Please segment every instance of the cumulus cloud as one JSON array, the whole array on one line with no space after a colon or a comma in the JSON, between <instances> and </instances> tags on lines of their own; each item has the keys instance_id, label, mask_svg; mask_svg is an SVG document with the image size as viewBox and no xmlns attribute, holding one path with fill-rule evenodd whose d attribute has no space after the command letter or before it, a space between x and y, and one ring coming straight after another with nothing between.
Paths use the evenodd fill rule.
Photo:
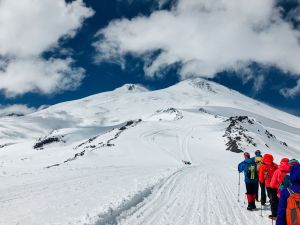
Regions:
<instances>
[{"instance_id":1,"label":"cumulus cloud","mask_svg":"<svg viewBox=\"0 0 300 225\"><path fill-rule=\"evenodd\" d=\"M158 7L161 8L167 4L168 3L172 2L172 0L143 0L143 3L148 2L154 2L152 3L157 4ZM128 5L129 4L132 4L137 3L142 1L139 0L127 0ZM118 0L116 1L121 2L122 2L123 4L124 0Z\"/></svg>"},{"instance_id":2,"label":"cumulus cloud","mask_svg":"<svg viewBox=\"0 0 300 225\"><path fill-rule=\"evenodd\" d=\"M152 77L160 74L162 70L174 64L181 65L180 74L182 79L193 76L214 77L218 72L227 71L233 71L238 72L249 69L249 65L255 62L264 66L275 66L285 72L300 77L300 46L299 42L300 32L287 21L283 19L280 10L275 0L198 0L178 0L170 11L162 10L155 11L149 16L139 16L130 20L126 19L116 20L112 22L105 28L98 32L99 39L94 45L98 52L96 59L100 61L105 60L113 60L121 62L123 57L129 54L144 58L146 75ZM264 79L260 77L257 82L255 88L259 89Z\"/></svg>"},{"instance_id":3,"label":"cumulus cloud","mask_svg":"<svg viewBox=\"0 0 300 225\"><path fill-rule=\"evenodd\" d=\"M18 104L15 104L11 105L0 105L0 116L17 115L24 115L32 113L36 111L37 109L33 107L29 107L26 105Z\"/></svg>"},{"instance_id":4,"label":"cumulus cloud","mask_svg":"<svg viewBox=\"0 0 300 225\"><path fill-rule=\"evenodd\" d=\"M9 98L29 92L39 92L47 94L76 87L84 76L84 70L80 68L73 68L72 59L55 59L51 58L47 60L42 57L43 53L54 48L59 48L60 41L65 39L74 37L77 31L82 25L84 20L93 15L93 11L85 6L82 0L78 0L67 3L63 0L24 0L20 1L0 0L0 90L4 92Z\"/></svg>"},{"instance_id":5,"label":"cumulus cloud","mask_svg":"<svg viewBox=\"0 0 300 225\"><path fill-rule=\"evenodd\" d=\"M297 82L296 86L295 86L292 88L285 88L281 89L281 94L286 97L289 98L293 98L300 94L300 78Z\"/></svg>"},{"instance_id":6,"label":"cumulus cloud","mask_svg":"<svg viewBox=\"0 0 300 225\"><path fill-rule=\"evenodd\" d=\"M17 59L13 62L8 64L4 72L0 72L0 89L4 91L7 97L14 97L17 95L21 95L30 92L35 92L39 93L48 94L59 92L68 89L68 90L76 88L81 84L81 81L84 75L84 69L80 68L72 68L72 59L54 59L44 60L40 58L26 58L21 60Z\"/></svg>"}]
</instances>

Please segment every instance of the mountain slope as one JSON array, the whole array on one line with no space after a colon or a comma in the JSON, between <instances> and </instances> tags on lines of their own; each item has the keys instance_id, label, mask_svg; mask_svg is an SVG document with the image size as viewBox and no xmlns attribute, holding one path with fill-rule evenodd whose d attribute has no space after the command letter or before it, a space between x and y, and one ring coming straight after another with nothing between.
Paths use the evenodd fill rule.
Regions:
<instances>
[{"instance_id":1,"label":"mountain slope","mask_svg":"<svg viewBox=\"0 0 300 225\"><path fill-rule=\"evenodd\" d=\"M78 100L59 104L21 118L1 118L0 137L0 176L2 181L0 185L0 209L4 216L0 217L0 224L6 225L15 224L29 225L38 224L91 224L95 225L114 224L179 224L250 224L265 224L270 221L255 212L246 212L242 195L237 202L238 182L237 163L242 160L241 154L233 153L246 150L252 153L257 149L273 154L278 162L281 157L300 158L300 122L299 118L272 108L212 82L198 79L184 81L176 85L163 90L151 91L137 85L126 85L114 91L103 93ZM264 216L269 213L264 209ZM243 185L240 192L244 191Z\"/></svg>"}]
</instances>

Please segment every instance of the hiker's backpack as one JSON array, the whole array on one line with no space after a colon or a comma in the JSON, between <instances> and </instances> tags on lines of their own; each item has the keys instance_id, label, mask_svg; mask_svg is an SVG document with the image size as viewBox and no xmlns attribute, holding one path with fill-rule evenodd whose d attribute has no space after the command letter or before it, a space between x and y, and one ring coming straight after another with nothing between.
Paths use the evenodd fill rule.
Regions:
<instances>
[{"instance_id":1,"label":"hiker's backpack","mask_svg":"<svg viewBox=\"0 0 300 225\"><path fill-rule=\"evenodd\" d=\"M257 170L259 170L260 165L261 167L262 161L262 157L260 156L256 156L255 155L254 160L257 165Z\"/></svg>"},{"instance_id":2,"label":"hiker's backpack","mask_svg":"<svg viewBox=\"0 0 300 225\"><path fill-rule=\"evenodd\" d=\"M285 188L291 188L290 174L288 173L287 173L284 178L282 182L279 187L280 191L284 189Z\"/></svg>"},{"instance_id":3,"label":"hiker's backpack","mask_svg":"<svg viewBox=\"0 0 300 225\"><path fill-rule=\"evenodd\" d=\"M265 165L264 175L264 179L265 181L269 180L269 181L271 180L273 175L276 170L277 169L273 163L270 165Z\"/></svg>"},{"instance_id":4,"label":"hiker's backpack","mask_svg":"<svg viewBox=\"0 0 300 225\"><path fill-rule=\"evenodd\" d=\"M287 225L299 225L300 223L300 193L297 193L293 192L289 187L288 190L290 194L290 195L287 201L286 216Z\"/></svg>"},{"instance_id":5,"label":"hiker's backpack","mask_svg":"<svg viewBox=\"0 0 300 225\"><path fill-rule=\"evenodd\" d=\"M257 165L253 163L247 163L247 171L246 175L248 179L253 180L257 179Z\"/></svg>"}]
</instances>

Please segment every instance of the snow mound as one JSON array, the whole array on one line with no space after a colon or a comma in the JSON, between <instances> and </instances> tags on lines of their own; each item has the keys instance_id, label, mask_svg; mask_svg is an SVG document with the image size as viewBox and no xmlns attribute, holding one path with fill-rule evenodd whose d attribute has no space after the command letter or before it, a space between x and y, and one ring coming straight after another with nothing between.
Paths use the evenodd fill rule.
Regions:
<instances>
[{"instance_id":1,"label":"snow mound","mask_svg":"<svg viewBox=\"0 0 300 225\"><path fill-rule=\"evenodd\" d=\"M146 121L174 121L179 120L183 118L183 116L182 112L174 108L167 108L169 109L162 110L158 110L153 114L149 116L144 119Z\"/></svg>"},{"instance_id":2,"label":"snow mound","mask_svg":"<svg viewBox=\"0 0 300 225\"><path fill-rule=\"evenodd\" d=\"M129 93L144 92L148 92L149 90L143 86L139 84L126 84L121 87L114 90L117 92L125 92Z\"/></svg>"},{"instance_id":3,"label":"snow mound","mask_svg":"<svg viewBox=\"0 0 300 225\"><path fill-rule=\"evenodd\" d=\"M44 147L47 146L51 145L55 143L66 143L66 141L64 139L64 135L55 135L54 133L50 133L49 135L39 138L35 144L34 144L33 148L39 150L44 150Z\"/></svg>"},{"instance_id":4,"label":"snow mound","mask_svg":"<svg viewBox=\"0 0 300 225\"><path fill-rule=\"evenodd\" d=\"M138 120L132 121L128 121L117 128L113 128L113 129L103 134L98 135L91 138L81 143L74 148L75 149L93 150L105 147L112 147L114 146L113 141L117 139L124 131L135 126L143 120L140 119Z\"/></svg>"},{"instance_id":5,"label":"snow mound","mask_svg":"<svg viewBox=\"0 0 300 225\"><path fill-rule=\"evenodd\" d=\"M288 146L286 142L278 140L275 135L265 128L261 123L255 120L257 119L246 116L236 116L228 118L224 121L229 124L223 136L229 140L226 144L227 150L238 153L245 151L251 146L255 148L259 146L259 144L261 148L274 148L286 149Z\"/></svg>"},{"instance_id":6,"label":"snow mound","mask_svg":"<svg viewBox=\"0 0 300 225\"><path fill-rule=\"evenodd\" d=\"M194 78L196 79L191 79L189 82L191 86L195 88L200 89L207 92L216 94L217 92L217 91L212 85L212 84L205 80L200 78Z\"/></svg>"}]
</instances>

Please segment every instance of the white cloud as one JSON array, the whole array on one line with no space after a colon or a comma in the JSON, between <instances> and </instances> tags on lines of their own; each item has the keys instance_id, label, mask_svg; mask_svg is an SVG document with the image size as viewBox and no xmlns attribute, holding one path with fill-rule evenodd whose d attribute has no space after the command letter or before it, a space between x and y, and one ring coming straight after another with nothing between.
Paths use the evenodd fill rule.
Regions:
<instances>
[{"instance_id":1,"label":"white cloud","mask_svg":"<svg viewBox=\"0 0 300 225\"><path fill-rule=\"evenodd\" d=\"M168 3L172 1L173 0L143 0L143 3L148 2L153 2L155 5L157 2L157 6L160 8L161 8L167 4ZM141 2L140 0L127 0L127 3L130 4ZM119 2L124 2L124 0L116 0Z\"/></svg>"},{"instance_id":2,"label":"white cloud","mask_svg":"<svg viewBox=\"0 0 300 225\"><path fill-rule=\"evenodd\" d=\"M46 60L42 58L42 54L46 51L59 47L59 40L73 37L82 25L84 20L93 15L93 11L85 6L82 0L77 0L67 4L64 0L24 0L20 1L0 0L0 89L9 97L18 95L33 91L48 94L67 89L76 87L80 82L84 75L84 70L80 68L76 69L72 69L72 59L52 59Z\"/></svg>"},{"instance_id":3,"label":"white cloud","mask_svg":"<svg viewBox=\"0 0 300 225\"><path fill-rule=\"evenodd\" d=\"M36 111L36 108L32 107L28 107L27 105L15 104L11 105L0 105L0 116L15 115L24 115L32 113Z\"/></svg>"},{"instance_id":4,"label":"white cloud","mask_svg":"<svg viewBox=\"0 0 300 225\"><path fill-rule=\"evenodd\" d=\"M256 93L262 90L265 80L265 77L263 75L260 75L256 76L256 77L254 81L254 85L253 88Z\"/></svg>"},{"instance_id":5,"label":"white cloud","mask_svg":"<svg viewBox=\"0 0 300 225\"><path fill-rule=\"evenodd\" d=\"M182 67L180 72L182 79L192 76L214 77L216 73L227 70L240 71L248 68L251 63L256 62L265 66L276 66L285 72L300 76L300 46L299 42L300 34L299 30L295 30L289 23L282 19L275 0L190 0L179 0L171 11L162 10L153 12L149 17L139 16L131 20L123 19L114 21L98 33L99 41L94 44L98 52L97 60L119 60L129 53L146 59L145 73L149 76L154 76L158 74L164 69L175 63L180 63ZM148 54L157 50L161 50L156 58L149 60ZM260 87L261 78L256 87Z\"/></svg>"},{"instance_id":6,"label":"white cloud","mask_svg":"<svg viewBox=\"0 0 300 225\"><path fill-rule=\"evenodd\" d=\"M8 65L4 72L0 72L0 76L1 80L0 85L0 89L3 90L7 97L13 97L24 94L30 92L35 92L45 94L49 94L59 92L68 89L73 89L79 86L81 81L84 76L84 69L80 68L72 68L72 59L66 59L65 60L59 59L54 59L44 60L40 58L25 58L27 59L16 60Z\"/></svg>"},{"instance_id":7,"label":"white cloud","mask_svg":"<svg viewBox=\"0 0 300 225\"><path fill-rule=\"evenodd\" d=\"M300 20L300 5L297 6L299 7L295 7L297 8L292 9L289 11L286 19L291 21L293 20L298 22L299 24ZM300 4L300 0L299 0L299 4Z\"/></svg>"},{"instance_id":8,"label":"white cloud","mask_svg":"<svg viewBox=\"0 0 300 225\"><path fill-rule=\"evenodd\" d=\"M297 82L296 86L295 86L292 88L286 88L280 90L281 94L287 98L293 98L300 94L300 78Z\"/></svg>"}]
</instances>

